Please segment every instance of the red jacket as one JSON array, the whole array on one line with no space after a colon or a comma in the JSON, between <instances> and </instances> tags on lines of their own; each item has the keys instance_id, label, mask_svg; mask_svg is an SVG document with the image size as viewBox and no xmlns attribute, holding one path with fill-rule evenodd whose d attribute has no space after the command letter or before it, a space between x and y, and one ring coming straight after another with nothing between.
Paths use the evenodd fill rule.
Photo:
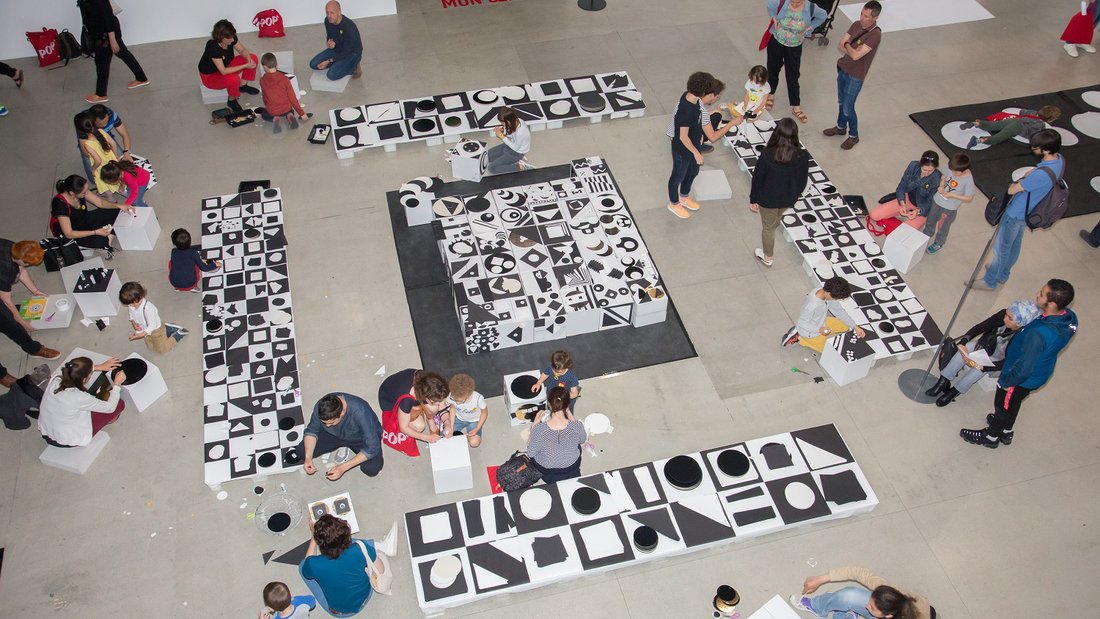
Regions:
<instances>
[{"instance_id":1,"label":"red jacket","mask_svg":"<svg viewBox=\"0 0 1100 619\"><path fill-rule=\"evenodd\" d=\"M300 116L304 117L305 113L298 100L297 94L294 89L290 80L287 75L279 71L271 72L265 72L260 80L260 84L265 110L270 116L280 116L285 115L293 109Z\"/></svg>"}]
</instances>

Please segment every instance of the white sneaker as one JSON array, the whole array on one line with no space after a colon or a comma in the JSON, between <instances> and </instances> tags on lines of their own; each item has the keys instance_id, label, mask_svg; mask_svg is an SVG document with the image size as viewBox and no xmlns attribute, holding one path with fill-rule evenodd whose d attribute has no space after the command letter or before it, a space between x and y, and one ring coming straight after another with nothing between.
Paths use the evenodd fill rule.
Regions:
<instances>
[{"instance_id":1,"label":"white sneaker","mask_svg":"<svg viewBox=\"0 0 1100 619\"><path fill-rule=\"evenodd\" d=\"M399 522L395 520L389 531L381 541L376 541L375 546L376 550L389 557L396 557L399 545Z\"/></svg>"},{"instance_id":2,"label":"white sneaker","mask_svg":"<svg viewBox=\"0 0 1100 619\"><path fill-rule=\"evenodd\" d=\"M789 602L795 609L804 611L809 613L816 617L820 618L816 611L808 604L809 598L808 596L804 596L800 594L791 594L789 598Z\"/></svg>"},{"instance_id":3,"label":"white sneaker","mask_svg":"<svg viewBox=\"0 0 1100 619\"><path fill-rule=\"evenodd\" d=\"M1096 53L1096 49L1094 46L1087 44L1078 44L1077 46L1084 51L1091 54Z\"/></svg>"},{"instance_id":4,"label":"white sneaker","mask_svg":"<svg viewBox=\"0 0 1100 619\"><path fill-rule=\"evenodd\" d=\"M1076 45L1069 43L1064 44L1064 48L1067 54L1071 57L1075 58L1079 56Z\"/></svg>"},{"instance_id":5,"label":"white sneaker","mask_svg":"<svg viewBox=\"0 0 1100 619\"><path fill-rule=\"evenodd\" d=\"M762 264L767 267L771 267L773 263L772 258L767 257L762 249L763 248L755 248L754 254L758 261Z\"/></svg>"}]
</instances>

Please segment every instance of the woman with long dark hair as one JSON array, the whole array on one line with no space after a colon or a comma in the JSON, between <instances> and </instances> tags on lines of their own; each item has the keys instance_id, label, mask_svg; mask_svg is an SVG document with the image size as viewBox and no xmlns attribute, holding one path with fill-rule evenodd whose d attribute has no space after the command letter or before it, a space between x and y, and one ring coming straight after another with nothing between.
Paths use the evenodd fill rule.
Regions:
<instances>
[{"instance_id":1,"label":"woman with long dark hair","mask_svg":"<svg viewBox=\"0 0 1100 619\"><path fill-rule=\"evenodd\" d=\"M877 222L894 216L918 230L922 229L931 210L943 176L939 168L940 160L937 152L929 150L922 153L921 159L909 163L897 186L894 199L888 201L871 210L869 216L872 221Z\"/></svg>"},{"instance_id":2,"label":"woman with long dark hair","mask_svg":"<svg viewBox=\"0 0 1100 619\"><path fill-rule=\"evenodd\" d=\"M570 401L569 392L563 387L558 386L550 390L547 397L548 415L544 422L534 424L531 430L527 448L527 453L533 464L542 474L543 482L550 483L580 476L581 458L581 445L587 441L586 429L582 423L569 417Z\"/></svg>"},{"instance_id":3,"label":"woman with long dark hair","mask_svg":"<svg viewBox=\"0 0 1100 619\"><path fill-rule=\"evenodd\" d=\"M113 256L113 246L114 236L110 230L121 210L132 214L134 206L121 205L100 197L88 190L88 182L80 175L72 175L57 181L55 185L56 194L51 202L51 213L48 230L56 237L74 239L82 248L99 249L106 251L105 259L110 260ZM92 209L87 208L89 203L96 208Z\"/></svg>"},{"instance_id":4,"label":"woman with long dark hair","mask_svg":"<svg viewBox=\"0 0 1100 619\"><path fill-rule=\"evenodd\" d=\"M118 358L112 358L95 366L88 357L77 357L65 363L56 371L45 389L39 409L39 430L48 444L58 447L78 447L87 445L102 428L118 419L125 406L121 400L119 387L125 379L125 373L119 370L108 383L106 398L102 399L87 391L88 382L93 372L108 372L121 366Z\"/></svg>"},{"instance_id":5,"label":"woman with long dark hair","mask_svg":"<svg viewBox=\"0 0 1100 619\"><path fill-rule=\"evenodd\" d=\"M787 209L793 207L805 189L808 182L809 157L800 144L797 124L790 117L778 120L774 130L752 173L750 196L750 211L759 212L762 224L761 247L755 250L755 257L764 265L770 267L773 262L774 241L775 231Z\"/></svg>"},{"instance_id":6,"label":"woman with long dark hair","mask_svg":"<svg viewBox=\"0 0 1100 619\"><path fill-rule=\"evenodd\" d=\"M91 39L93 50L87 50L94 54L97 77L95 92L84 98L89 103L103 103L108 101L107 90L112 58L117 55L134 74L134 80L127 84L127 89L134 89L148 85L149 81L140 64L123 42L120 24L114 13L110 0L78 0L77 4L80 10L83 22Z\"/></svg>"},{"instance_id":7,"label":"woman with long dark hair","mask_svg":"<svg viewBox=\"0 0 1100 619\"><path fill-rule=\"evenodd\" d=\"M797 609L807 611L819 617L825 617L832 613L834 617L851 616L867 619L935 619L937 615L935 610L924 597L906 592L888 584L886 580L861 567L831 568L826 574L805 578L801 594L790 595L790 603ZM824 584L852 581L855 585L842 588L836 591L813 597L809 596Z\"/></svg>"},{"instance_id":8,"label":"woman with long dark hair","mask_svg":"<svg viewBox=\"0 0 1100 619\"><path fill-rule=\"evenodd\" d=\"M505 106L498 111L498 119L502 125L495 129L495 134L503 142L488 151L488 173L493 174L512 172L526 169L525 155L530 151L531 134L529 128L516 114L512 108Z\"/></svg>"},{"instance_id":9,"label":"woman with long dark hair","mask_svg":"<svg viewBox=\"0 0 1100 619\"><path fill-rule=\"evenodd\" d=\"M100 168L108 162L119 160L117 144L105 131L97 127L94 114L89 111L85 111L75 114L73 120L78 139L78 145L85 160L85 169L91 171L92 176L87 181L94 183L96 188L96 193L106 195L111 192L111 187L100 178Z\"/></svg>"}]
</instances>

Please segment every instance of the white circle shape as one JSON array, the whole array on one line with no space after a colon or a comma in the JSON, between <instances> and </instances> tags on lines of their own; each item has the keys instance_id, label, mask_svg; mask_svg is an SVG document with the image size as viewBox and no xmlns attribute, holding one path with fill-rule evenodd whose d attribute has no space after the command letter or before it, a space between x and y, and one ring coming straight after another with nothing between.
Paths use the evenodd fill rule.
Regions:
<instances>
[{"instance_id":1,"label":"white circle shape","mask_svg":"<svg viewBox=\"0 0 1100 619\"><path fill-rule=\"evenodd\" d=\"M540 520L548 515L552 506L552 497L544 488L534 487L526 490L520 497L519 501L521 510L524 516L531 520Z\"/></svg>"},{"instance_id":2,"label":"white circle shape","mask_svg":"<svg viewBox=\"0 0 1100 619\"><path fill-rule=\"evenodd\" d=\"M357 136L350 134L340 136L339 141L339 145L343 147L352 147L358 143Z\"/></svg>"},{"instance_id":3,"label":"white circle shape","mask_svg":"<svg viewBox=\"0 0 1100 619\"><path fill-rule=\"evenodd\" d=\"M282 258L282 253L280 252L274 252L269 255L269 260L276 262L281 260Z\"/></svg>"},{"instance_id":4,"label":"white circle shape","mask_svg":"<svg viewBox=\"0 0 1100 619\"><path fill-rule=\"evenodd\" d=\"M225 445L221 444L217 444L212 447L208 453L209 457L213 460L217 460L223 457L225 453ZM220 501L223 497L219 497Z\"/></svg>"},{"instance_id":5,"label":"white circle shape","mask_svg":"<svg viewBox=\"0 0 1100 619\"><path fill-rule=\"evenodd\" d=\"M496 93L500 96L508 99L517 100L525 98L526 92L524 88L519 86L509 86L507 87L503 87L496 89Z\"/></svg>"},{"instance_id":6,"label":"white circle shape","mask_svg":"<svg viewBox=\"0 0 1100 619\"><path fill-rule=\"evenodd\" d=\"M462 567L461 561L457 555L447 555L436 559L430 571L430 580L432 585L440 589L444 589L452 585L461 571Z\"/></svg>"},{"instance_id":7,"label":"white circle shape","mask_svg":"<svg viewBox=\"0 0 1100 619\"><path fill-rule=\"evenodd\" d=\"M223 365L218 367L213 368L206 373L205 377L207 382L213 384L223 382L228 377L228 367Z\"/></svg>"},{"instance_id":8,"label":"white circle shape","mask_svg":"<svg viewBox=\"0 0 1100 619\"><path fill-rule=\"evenodd\" d=\"M1071 118L1071 123L1075 129L1090 137L1096 138L1100 138L1100 112L1095 112L1091 111L1075 115Z\"/></svg>"},{"instance_id":9,"label":"white circle shape","mask_svg":"<svg viewBox=\"0 0 1100 619\"><path fill-rule=\"evenodd\" d=\"M556 115L563 115L569 113L572 107L570 101L564 100L560 100L553 103L548 107L550 112Z\"/></svg>"},{"instance_id":10,"label":"white circle shape","mask_svg":"<svg viewBox=\"0 0 1100 619\"><path fill-rule=\"evenodd\" d=\"M881 250L877 244L873 242L862 245L865 253L869 256L877 255L881 253Z\"/></svg>"},{"instance_id":11,"label":"white circle shape","mask_svg":"<svg viewBox=\"0 0 1100 619\"><path fill-rule=\"evenodd\" d=\"M276 387L279 391L284 391L288 389L292 386L294 381L293 377L289 376L284 376L278 380Z\"/></svg>"},{"instance_id":12,"label":"white circle shape","mask_svg":"<svg viewBox=\"0 0 1100 619\"><path fill-rule=\"evenodd\" d=\"M1096 108L1100 108L1100 91L1087 91L1081 95L1082 100L1087 104L1091 106Z\"/></svg>"},{"instance_id":13,"label":"white circle shape","mask_svg":"<svg viewBox=\"0 0 1100 619\"><path fill-rule=\"evenodd\" d=\"M1096 176L1091 179L1090 184L1093 189L1100 194L1100 176Z\"/></svg>"},{"instance_id":14,"label":"white circle shape","mask_svg":"<svg viewBox=\"0 0 1100 619\"><path fill-rule=\"evenodd\" d=\"M1048 127L1056 131L1061 135L1062 141L1062 146L1064 147L1077 145L1079 143L1079 139L1077 135L1071 131L1058 127L1050 127L1048 124ZM1092 126L1093 131L1100 130L1100 122L1094 122ZM1100 138L1100 133L1090 136Z\"/></svg>"},{"instance_id":15,"label":"white circle shape","mask_svg":"<svg viewBox=\"0 0 1100 619\"><path fill-rule=\"evenodd\" d=\"M277 310L269 314L269 322L274 325L285 325L292 321L292 315L287 312L281 310Z\"/></svg>"},{"instance_id":16,"label":"white circle shape","mask_svg":"<svg viewBox=\"0 0 1100 619\"><path fill-rule=\"evenodd\" d=\"M1023 166L1025 167L1018 168L1011 173L1011 177L1013 182L1017 182L1026 174L1035 168L1035 166Z\"/></svg>"},{"instance_id":17,"label":"white circle shape","mask_svg":"<svg viewBox=\"0 0 1100 619\"><path fill-rule=\"evenodd\" d=\"M884 302L893 299L893 295L888 288L879 288L875 290L875 297L880 301Z\"/></svg>"},{"instance_id":18,"label":"white circle shape","mask_svg":"<svg viewBox=\"0 0 1100 619\"><path fill-rule=\"evenodd\" d=\"M583 422L586 430L589 434L597 434L606 433L611 427L610 419L604 414L600 413L592 413L585 418Z\"/></svg>"},{"instance_id":19,"label":"white circle shape","mask_svg":"<svg viewBox=\"0 0 1100 619\"><path fill-rule=\"evenodd\" d=\"M358 120L362 118L362 110L354 107L352 108L344 108L339 113L341 120L349 122Z\"/></svg>"},{"instance_id":20,"label":"white circle shape","mask_svg":"<svg viewBox=\"0 0 1100 619\"><path fill-rule=\"evenodd\" d=\"M784 490L784 494L787 502L794 508L800 510L806 510L813 506L816 499L815 495L811 488L802 482L795 481L787 485Z\"/></svg>"},{"instance_id":21,"label":"white circle shape","mask_svg":"<svg viewBox=\"0 0 1100 619\"><path fill-rule=\"evenodd\" d=\"M984 137L990 135L988 132L976 127L965 130L960 127L965 121L956 121L945 124L941 129L941 135L951 144L960 148L966 148L972 137ZM982 150L990 147L988 144L979 143L970 150Z\"/></svg>"}]
</instances>

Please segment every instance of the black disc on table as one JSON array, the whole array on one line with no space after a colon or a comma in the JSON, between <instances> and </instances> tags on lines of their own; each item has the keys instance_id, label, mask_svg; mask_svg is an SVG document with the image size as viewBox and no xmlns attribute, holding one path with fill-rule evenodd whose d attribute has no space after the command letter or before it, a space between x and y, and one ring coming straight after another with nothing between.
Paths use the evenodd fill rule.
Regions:
<instances>
[{"instance_id":1,"label":"black disc on table","mask_svg":"<svg viewBox=\"0 0 1100 619\"><path fill-rule=\"evenodd\" d=\"M641 552L648 552L653 550L658 544L658 536L656 531L651 527L643 525L634 531L633 536L633 543Z\"/></svg>"},{"instance_id":2,"label":"black disc on table","mask_svg":"<svg viewBox=\"0 0 1100 619\"><path fill-rule=\"evenodd\" d=\"M529 375L524 375L514 378L509 388L513 395L522 399L529 399L535 396L530 389L539 381L537 377Z\"/></svg>"},{"instance_id":3,"label":"black disc on table","mask_svg":"<svg viewBox=\"0 0 1100 619\"><path fill-rule=\"evenodd\" d=\"M296 431L291 431L286 434L286 441L289 443L296 443L299 436Z\"/></svg>"},{"instance_id":4,"label":"black disc on table","mask_svg":"<svg viewBox=\"0 0 1100 619\"><path fill-rule=\"evenodd\" d=\"M747 473L750 468L750 462L748 457L743 453L737 450L731 449L727 449L719 454L717 461L718 468L726 475L733 477L739 477Z\"/></svg>"},{"instance_id":5,"label":"black disc on table","mask_svg":"<svg viewBox=\"0 0 1100 619\"><path fill-rule=\"evenodd\" d=\"M578 105L585 111L593 113L603 111L606 107L606 102L600 94L593 92L586 92L579 95L577 98Z\"/></svg>"},{"instance_id":6,"label":"black disc on table","mask_svg":"<svg viewBox=\"0 0 1100 619\"><path fill-rule=\"evenodd\" d=\"M276 463L276 455L272 452L262 453L258 458L257 461L260 466L266 467L270 467Z\"/></svg>"},{"instance_id":7,"label":"black disc on table","mask_svg":"<svg viewBox=\"0 0 1100 619\"><path fill-rule=\"evenodd\" d=\"M278 533L288 529L292 521L290 515L284 512L277 512L269 517L267 521L267 525L270 531Z\"/></svg>"},{"instance_id":8,"label":"black disc on table","mask_svg":"<svg viewBox=\"0 0 1100 619\"><path fill-rule=\"evenodd\" d=\"M436 123L434 120L425 118L414 120L411 127L418 132L426 132L435 129Z\"/></svg>"},{"instance_id":9,"label":"black disc on table","mask_svg":"<svg viewBox=\"0 0 1100 619\"><path fill-rule=\"evenodd\" d=\"M598 493L595 489L588 487L581 487L574 492L571 498L571 503L574 510L579 513L585 515L590 515L598 511L601 505L601 500Z\"/></svg>"},{"instance_id":10,"label":"black disc on table","mask_svg":"<svg viewBox=\"0 0 1100 619\"><path fill-rule=\"evenodd\" d=\"M698 486L702 479L702 469L696 460L686 455L679 455L669 460L664 467L664 474L667 480L676 487L682 490L690 490Z\"/></svg>"},{"instance_id":11,"label":"black disc on table","mask_svg":"<svg viewBox=\"0 0 1100 619\"><path fill-rule=\"evenodd\" d=\"M879 268L885 268L886 264L885 260L881 258L873 258L871 261L872 266Z\"/></svg>"},{"instance_id":12,"label":"black disc on table","mask_svg":"<svg viewBox=\"0 0 1100 619\"><path fill-rule=\"evenodd\" d=\"M466 152L473 153L479 151L482 147L480 143L475 141L468 141L463 144L463 150Z\"/></svg>"},{"instance_id":13,"label":"black disc on table","mask_svg":"<svg viewBox=\"0 0 1100 619\"><path fill-rule=\"evenodd\" d=\"M449 116L444 121L447 126L452 127L456 127L462 125L462 118L459 116Z\"/></svg>"},{"instance_id":14,"label":"black disc on table","mask_svg":"<svg viewBox=\"0 0 1100 619\"><path fill-rule=\"evenodd\" d=\"M295 447L290 447L292 448L288 448L284 454L284 463L289 465L293 465L299 463L301 459Z\"/></svg>"},{"instance_id":15,"label":"black disc on table","mask_svg":"<svg viewBox=\"0 0 1100 619\"><path fill-rule=\"evenodd\" d=\"M295 425L295 421L293 417L287 416L283 416L279 421L279 428L284 431L292 429Z\"/></svg>"},{"instance_id":16,"label":"black disc on table","mask_svg":"<svg viewBox=\"0 0 1100 619\"><path fill-rule=\"evenodd\" d=\"M895 329L894 325L888 322L882 322L879 326L880 330L885 333L894 333Z\"/></svg>"},{"instance_id":17,"label":"black disc on table","mask_svg":"<svg viewBox=\"0 0 1100 619\"><path fill-rule=\"evenodd\" d=\"M261 234L261 230L254 228L250 228L245 231L244 235L248 238L258 238Z\"/></svg>"},{"instance_id":18,"label":"black disc on table","mask_svg":"<svg viewBox=\"0 0 1100 619\"><path fill-rule=\"evenodd\" d=\"M206 327L207 331L213 333L221 330L223 326L222 321L218 319L212 319L206 322Z\"/></svg>"},{"instance_id":19,"label":"black disc on table","mask_svg":"<svg viewBox=\"0 0 1100 619\"><path fill-rule=\"evenodd\" d=\"M254 489L255 494L260 495L262 495L265 490L262 486L255 486Z\"/></svg>"},{"instance_id":20,"label":"black disc on table","mask_svg":"<svg viewBox=\"0 0 1100 619\"><path fill-rule=\"evenodd\" d=\"M465 207L467 212L478 213L489 210L492 205L489 199L483 196L477 196L466 201Z\"/></svg>"},{"instance_id":21,"label":"black disc on table","mask_svg":"<svg viewBox=\"0 0 1100 619\"><path fill-rule=\"evenodd\" d=\"M112 380L119 371L124 372L126 377L122 384L126 385L131 385L141 380L146 374L148 370L148 365L143 359L127 359L120 362L120 367L111 372Z\"/></svg>"},{"instance_id":22,"label":"black disc on table","mask_svg":"<svg viewBox=\"0 0 1100 619\"><path fill-rule=\"evenodd\" d=\"M274 198L278 195L278 191L275 189L265 189L263 193L265 198Z\"/></svg>"},{"instance_id":23,"label":"black disc on table","mask_svg":"<svg viewBox=\"0 0 1100 619\"><path fill-rule=\"evenodd\" d=\"M419 101L416 105L417 109L422 112L430 112L436 110L436 102L432 99L426 99Z\"/></svg>"}]
</instances>

